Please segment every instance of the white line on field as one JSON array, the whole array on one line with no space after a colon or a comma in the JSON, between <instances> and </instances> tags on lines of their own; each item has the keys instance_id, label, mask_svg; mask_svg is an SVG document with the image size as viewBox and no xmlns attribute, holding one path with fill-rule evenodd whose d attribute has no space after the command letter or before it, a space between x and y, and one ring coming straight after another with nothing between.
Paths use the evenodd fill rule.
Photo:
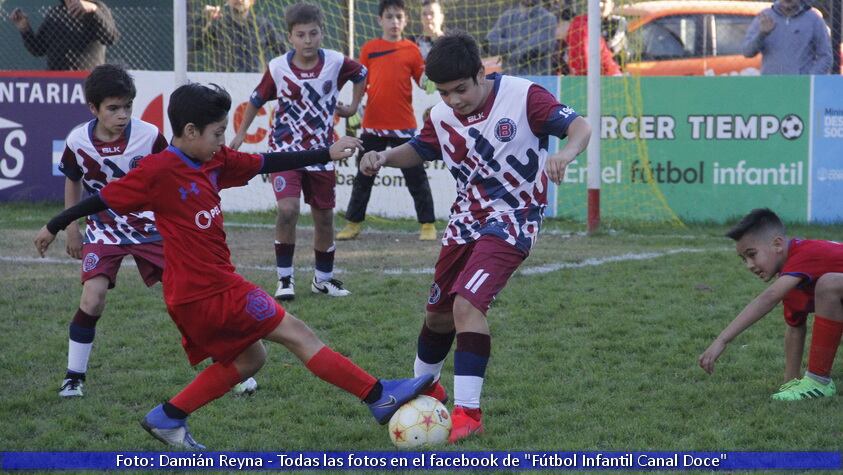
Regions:
<instances>
[{"instance_id":1,"label":"white line on field","mask_svg":"<svg viewBox=\"0 0 843 475\"><path fill-rule=\"evenodd\" d=\"M613 263L645 260L678 254L712 252L726 252L731 250L726 248L707 249L677 248L656 252L628 253L612 256L590 258L577 262L560 262L520 268L519 273L525 275L541 275L564 269L574 269L599 266ZM43 258L24 256L0 256L0 262L6 262L16 264L34 264L79 265L80 261L71 259ZM423 267L421 268L389 268L382 271L386 275L396 276L407 275L431 275L435 270L431 267ZM239 269L245 269L265 271L270 272L275 270L275 266L255 265L235 265ZM313 267L297 266L297 270L304 272L311 272ZM348 274L347 270L335 267L334 272L338 274ZM134 265L134 261L130 261L126 264Z\"/></svg>"}]
</instances>

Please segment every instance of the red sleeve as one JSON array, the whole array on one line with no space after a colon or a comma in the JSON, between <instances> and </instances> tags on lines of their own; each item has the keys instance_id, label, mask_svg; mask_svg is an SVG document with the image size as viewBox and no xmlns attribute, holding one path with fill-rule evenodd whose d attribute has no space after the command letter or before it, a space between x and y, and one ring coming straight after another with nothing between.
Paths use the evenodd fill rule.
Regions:
<instances>
[{"instance_id":1,"label":"red sleeve","mask_svg":"<svg viewBox=\"0 0 843 475\"><path fill-rule=\"evenodd\" d=\"M166 139L163 135L159 133L152 147L152 154L158 153L162 151L168 147L168 143Z\"/></svg>"},{"instance_id":2,"label":"red sleeve","mask_svg":"<svg viewBox=\"0 0 843 475\"><path fill-rule=\"evenodd\" d=\"M223 161L223 165L217 183L220 189L244 186L252 178L258 174L263 165L263 156L259 154L243 153L223 146L213 159Z\"/></svg>"},{"instance_id":3,"label":"red sleeve","mask_svg":"<svg viewBox=\"0 0 843 475\"><path fill-rule=\"evenodd\" d=\"M79 166L74 152L66 145L59 164L59 170L69 179L76 182L82 179L84 172Z\"/></svg>"},{"instance_id":4,"label":"red sleeve","mask_svg":"<svg viewBox=\"0 0 843 475\"><path fill-rule=\"evenodd\" d=\"M824 268L823 264L827 257L817 252L812 252L811 247L813 243L810 241L801 241L789 244L788 256L780 272L783 275L791 275L802 279L799 285L801 287L807 283L814 284L819 277L824 273Z\"/></svg>"},{"instance_id":5,"label":"red sleeve","mask_svg":"<svg viewBox=\"0 0 843 475\"><path fill-rule=\"evenodd\" d=\"M337 89L340 90L349 79L353 83L358 83L366 78L367 70L364 66L351 58L345 57L341 68L339 74L337 82Z\"/></svg>"},{"instance_id":6,"label":"red sleeve","mask_svg":"<svg viewBox=\"0 0 843 475\"><path fill-rule=\"evenodd\" d=\"M561 138L566 137L568 126L579 116L574 110L558 101L556 96L537 84L533 84L528 91L527 104L528 121L532 132L537 136L543 136L552 135Z\"/></svg>"},{"instance_id":7,"label":"red sleeve","mask_svg":"<svg viewBox=\"0 0 843 475\"><path fill-rule=\"evenodd\" d=\"M603 37L601 36L600 40L601 58L601 71L603 75L612 76L621 75L621 70Z\"/></svg>"},{"instance_id":8,"label":"red sleeve","mask_svg":"<svg viewBox=\"0 0 843 475\"><path fill-rule=\"evenodd\" d=\"M250 98L250 102L256 107L259 108L267 102L276 98L277 96L277 91L274 79L273 78L268 69L267 69L260 82L253 92Z\"/></svg>"},{"instance_id":9,"label":"red sleeve","mask_svg":"<svg viewBox=\"0 0 843 475\"><path fill-rule=\"evenodd\" d=\"M421 132L409 142L419 155L426 161L441 160L441 147L431 119L428 117L425 121Z\"/></svg>"},{"instance_id":10,"label":"red sleeve","mask_svg":"<svg viewBox=\"0 0 843 475\"><path fill-rule=\"evenodd\" d=\"M131 212L142 210L154 211L154 199L157 181L156 176L158 170L153 164L154 160L140 160L138 166L119 179L108 183L100 192L101 197L108 207L121 214L127 214Z\"/></svg>"}]
</instances>

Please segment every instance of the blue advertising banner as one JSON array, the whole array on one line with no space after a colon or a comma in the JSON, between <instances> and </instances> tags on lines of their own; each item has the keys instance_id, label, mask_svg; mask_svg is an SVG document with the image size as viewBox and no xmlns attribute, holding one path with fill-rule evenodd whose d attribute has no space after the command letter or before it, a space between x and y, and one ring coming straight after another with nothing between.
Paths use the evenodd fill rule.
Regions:
<instances>
[{"instance_id":1,"label":"blue advertising banner","mask_svg":"<svg viewBox=\"0 0 843 475\"><path fill-rule=\"evenodd\" d=\"M812 171L809 220L816 222L843 222L843 203L840 198L843 194L843 96L840 92L843 88L843 76L814 76L813 81L812 146Z\"/></svg>"},{"instance_id":2,"label":"blue advertising banner","mask_svg":"<svg viewBox=\"0 0 843 475\"><path fill-rule=\"evenodd\" d=\"M308 470L376 470L381 471L404 470L504 470L508 471L563 470L670 470L674 471L697 470L715 471L754 470L840 470L843 466L840 452L571 452L450 452L207 452L203 453L177 452L10 452L0 453L0 470L228 470L281 470L285 471Z\"/></svg>"},{"instance_id":3,"label":"blue advertising banner","mask_svg":"<svg viewBox=\"0 0 843 475\"><path fill-rule=\"evenodd\" d=\"M7 71L0 73L0 201L26 201L63 200L64 178L58 171L57 166L63 150L65 138L74 127L91 119L91 115L85 103L82 83L87 72L39 72Z\"/></svg>"}]
</instances>

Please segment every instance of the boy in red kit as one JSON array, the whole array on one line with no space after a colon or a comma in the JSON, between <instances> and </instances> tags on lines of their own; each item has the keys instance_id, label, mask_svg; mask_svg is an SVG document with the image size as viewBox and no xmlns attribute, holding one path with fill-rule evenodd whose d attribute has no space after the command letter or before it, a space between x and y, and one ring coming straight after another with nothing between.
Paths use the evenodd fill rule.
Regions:
<instances>
[{"instance_id":1,"label":"boy in red kit","mask_svg":"<svg viewBox=\"0 0 843 475\"><path fill-rule=\"evenodd\" d=\"M736 248L739 256L749 270L763 280L773 283L745 307L711 344L699 358L699 365L710 375L713 371L716 360L734 338L770 312L779 302L783 302L785 320L788 325L785 337L785 382L771 398L775 400L796 400L829 397L836 395L836 388L830 377L830 370L843 333L843 243L820 240L787 239L783 223L774 212L766 208L753 210L725 235L736 241ZM806 331L806 317L811 312L815 313L807 370L804 377L799 378Z\"/></svg>"},{"instance_id":2,"label":"boy in red kit","mask_svg":"<svg viewBox=\"0 0 843 475\"><path fill-rule=\"evenodd\" d=\"M304 363L316 376L353 394L365 402L379 423L386 423L397 409L429 386L432 377L388 381L378 380L338 353L325 346L306 324L289 314L268 294L236 273L226 244L219 193L221 189L244 185L257 174L283 171L349 157L361 143L355 138L343 137L326 150L256 154L241 153L223 146L231 98L223 89L193 83L179 87L170 97L168 115L174 132L173 145L143 161L124 177L105 186L101 192L60 213L41 229L35 239L35 245L42 257L57 233L75 219L110 207L123 213L144 209L155 211L159 230L165 242L164 297L171 317L183 336L182 343L192 365L210 357L215 362L199 373L191 383L169 401L153 408L140 423L152 435L168 445L193 449L205 449L191 436L186 420L189 414L223 395L236 384L257 372L265 362L266 354L261 338L282 344Z\"/></svg>"},{"instance_id":3,"label":"boy in red kit","mask_svg":"<svg viewBox=\"0 0 843 475\"><path fill-rule=\"evenodd\" d=\"M107 292L115 286L123 258L131 254L145 284L151 286L161 280L164 263L163 246L152 213L142 211L125 215L106 210L87 217L83 236L76 221L68 226L66 250L71 257L82 260L82 293L79 306L69 326L69 338L66 373L59 391L60 398L81 397L98 321L105 309ZM167 148L167 142L154 125L131 117L136 90L131 76L120 66L106 64L95 67L84 82L85 99L94 119L70 132L58 169L65 175L65 208L74 207L82 198L83 189L90 194L96 194L109 182L123 176L138 164L140 158Z\"/></svg>"},{"instance_id":4,"label":"boy in red kit","mask_svg":"<svg viewBox=\"0 0 843 475\"><path fill-rule=\"evenodd\" d=\"M360 172L372 176L383 166L402 167L416 166L426 160L442 160L455 178L457 194L443 238L427 305L427 313L419 336L414 368L415 375L434 375L436 382L426 393L444 402L448 395L437 380L455 338L453 426L448 441L452 443L483 431L480 398L491 347L490 328L486 317L491 303L529 253L538 235L547 201L548 178L559 184L568 164L585 149L590 137L588 123L544 88L524 79L498 74L486 76L476 41L465 33L447 34L436 41L427 57L426 73L444 100L433 107L420 134L408 143L383 152L369 152L361 159ZM550 135L568 139L559 151L549 155L548 148Z\"/></svg>"},{"instance_id":5,"label":"boy in red kit","mask_svg":"<svg viewBox=\"0 0 843 475\"><path fill-rule=\"evenodd\" d=\"M268 101L276 101L277 105L269 145L271 151L289 152L325 148L333 142L333 118L335 113L341 117L349 117L356 112L364 91L367 68L338 52L321 48L323 15L319 7L305 3L296 3L285 10L289 41L293 50L270 61L263 77L252 94L239 130L231 143L233 149L239 148L260 108ZM278 282L275 298L282 301L291 300L295 298L293 257L296 243L296 226L300 212L300 197L303 192L305 202L310 205L314 226L315 275L311 285L312 292L335 297L344 297L350 293L333 275L335 249L333 224L336 179L333 162L274 174L271 179L277 202L277 215L275 231L275 251ZM349 105L336 102L339 92L348 80L354 84L352 101Z\"/></svg>"},{"instance_id":6,"label":"boy in red kit","mask_svg":"<svg viewBox=\"0 0 843 475\"><path fill-rule=\"evenodd\" d=\"M378 22L382 30L382 36L366 42L360 50L360 61L368 70L366 91L367 101L363 116L361 137L364 151L381 151L407 143L415 134L417 126L412 104L412 82L421 85L424 68L424 61L418 46L412 41L403 38L403 31L407 24L404 0L380 0ZM420 228L419 240L435 241L437 237L432 193L424 167L420 165L401 170L413 201ZM338 240L356 239L360 233L375 179L358 172L353 181L352 192L345 215L348 223L337 235Z\"/></svg>"}]
</instances>

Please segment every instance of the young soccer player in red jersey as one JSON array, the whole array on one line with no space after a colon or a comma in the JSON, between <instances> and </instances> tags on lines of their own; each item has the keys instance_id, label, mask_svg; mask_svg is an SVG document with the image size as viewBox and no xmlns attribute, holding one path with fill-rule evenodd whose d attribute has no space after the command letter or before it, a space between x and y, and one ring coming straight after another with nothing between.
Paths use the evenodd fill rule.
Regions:
<instances>
[{"instance_id":1,"label":"young soccer player in red jersey","mask_svg":"<svg viewBox=\"0 0 843 475\"><path fill-rule=\"evenodd\" d=\"M183 337L182 343L192 365L210 357L215 361L199 373L191 383L167 402L152 409L141 423L151 435L167 444L193 449L205 449L191 436L186 420L189 414L223 395L234 385L257 372L265 362L266 354L261 338L282 344L302 361L316 376L353 394L365 402L379 423L384 424L399 407L429 386L433 376L399 380L378 380L343 356L324 345L305 323L288 313L268 294L236 273L226 244L219 190L244 185L257 174L282 171L351 156L359 145L359 139L344 136L327 150L257 154L240 153L223 146L231 98L223 89L193 83L177 88L170 97L168 114L174 133L172 145L162 152L142 160L139 166L120 179L106 185L98 195L89 198L55 216L35 237L35 246L42 257L57 233L75 219L108 208L124 213L145 209L155 212L158 226L165 243L164 296L168 311Z\"/></svg>"},{"instance_id":2,"label":"young soccer player in red jersey","mask_svg":"<svg viewBox=\"0 0 843 475\"><path fill-rule=\"evenodd\" d=\"M59 391L59 397L81 397L97 323L105 308L107 291L115 287L123 257L132 255L146 286L151 286L162 279L164 261L163 248L152 212L143 211L123 215L110 209L86 217L84 238L75 220L67 229L66 252L73 258L82 260L82 293L79 306L69 326L69 341L66 374ZM86 101L94 119L76 128L68 136L58 169L65 175L65 207L69 208L81 201L83 190L95 195L110 181L120 178L137 165L141 157L158 152L167 147L167 142L155 126L131 117L133 101L137 92L132 77L121 67L105 63L94 68L83 84Z\"/></svg>"},{"instance_id":3,"label":"young soccer player in red jersey","mask_svg":"<svg viewBox=\"0 0 843 475\"><path fill-rule=\"evenodd\" d=\"M444 100L433 107L421 133L406 144L383 152L370 152L363 156L360 166L361 173L373 175L383 166L404 167L415 166L426 160L443 160L456 180L457 195L443 239L427 306L427 313L419 337L414 369L416 375L433 374L437 382L426 393L445 401L448 395L438 381L441 369L456 336L453 425L449 439L451 443L483 431L480 398L491 347L490 330L486 315L492 301L527 256L538 235L547 201L548 178L558 184L564 176L565 168L585 149L590 137L590 128L586 121L544 89L528 80L499 74L485 75L476 41L466 33L446 34L436 41L427 58L426 73ZM569 139L559 152L547 155L550 135Z\"/></svg>"},{"instance_id":4,"label":"young soccer player in red jersey","mask_svg":"<svg viewBox=\"0 0 843 475\"><path fill-rule=\"evenodd\" d=\"M777 305L782 301L787 329L785 336L785 382L771 398L775 400L796 400L829 397L836 395L836 388L829 374L843 333L843 244L824 240L788 239L785 227L774 211L765 208L753 210L725 234L735 241L737 253L749 271L771 284L742 310L699 357L699 365L710 374L714 371L715 362L732 340L771 311ZM804 377L799 378L806 334L806 317L811 312L815 313L807 370Z\"/></svg>"},{"instance_id":5,"label":"young soccer player in red jersey","mask_svg":"<svg viewBox=\"0 0 843 475\"><path fill-rule=\"evenodd\" d=\"M412 105L412 80L420 85L424 67L424 61L417 45L412 41L402 37L407 18L403 0L380 0L378 21L383 33L381 38L372 39L364 44L360 52L360 62L368 69L367 90L367 102L363 116L361 137L365 151L380 151L406 143L415 133L417 127ZM432 193L424 167L420 165L401 170L412 198L420 227L419 239L433 241L437 239ZM358 172L353 183L352 193L346 211L347 224L337 235L338 240L354 239L360 234L375 178Z\"/></svg>"},{"instance_id":6,"label":"young soccer player in red jersey","mask_svg":"<svg viewBox=\"0 0 843 475\"><path fill-rule=\"evenodd\" d=\"M238 150L259 109L268 101L277 101L278 107L275 114L269 145L271 151L301 151L328 147L333 142L333 116L348 117L356 112L364 91L367 68L336 51L321 48L323 15L319 7L304 2L288 6L285 12L289 40L293 50L270 61L267 70L251 97L239 130L230 147ZM339 280L333 278L335 248L333 218L334 214L336 177L333 163L328 163L272 174L271 179L277 202L277 213L275 239L276 268L279 281L274 297L282 301L295 298L293 259L296 241L296 225L300 212L300 197L303 191L306 204L310 204L314 227L315 275L311 285L312 292L337 297L347 296L349 292ZM348 80L355 84L351 104L337 103L338 92Z\"/></svg>"}]
</instances>

